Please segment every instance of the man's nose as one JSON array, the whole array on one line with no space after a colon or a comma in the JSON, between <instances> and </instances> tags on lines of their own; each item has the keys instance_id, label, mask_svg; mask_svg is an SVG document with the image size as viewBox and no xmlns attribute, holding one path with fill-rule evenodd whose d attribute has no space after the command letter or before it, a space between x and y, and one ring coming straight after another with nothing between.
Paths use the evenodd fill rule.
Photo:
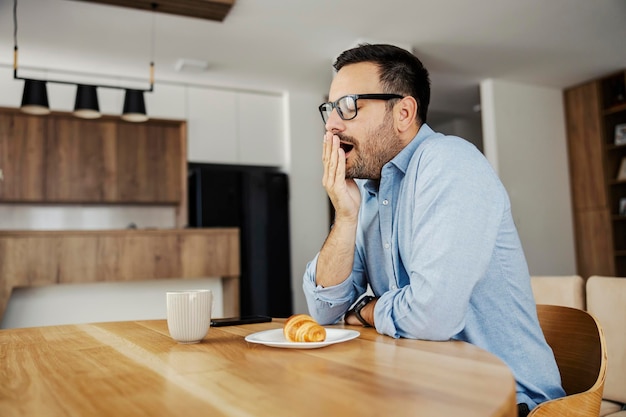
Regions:
<instances>
[{"instance_id":1,"label":"man's nose","mask_svg":"<svg viewBox=\"0 0 626 417\"><path fill-rule=\"evenodd\" d=\"M339 115L337 110L335 107L330 113L327 120L325 125L326 131L333 132L333 133L341 131L345 128L345 124L343 120Z\"/></svg>"}]
</instances>

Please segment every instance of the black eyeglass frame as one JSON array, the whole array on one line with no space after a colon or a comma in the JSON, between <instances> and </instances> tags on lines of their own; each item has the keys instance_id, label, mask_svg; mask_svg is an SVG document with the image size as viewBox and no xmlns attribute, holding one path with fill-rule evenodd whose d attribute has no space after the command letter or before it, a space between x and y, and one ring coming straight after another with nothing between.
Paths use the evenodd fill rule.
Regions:
<instances>
[{"instance_id":1,"label":"black eyeglass frame","mask_svg":"<svg viewBox=\"0 0 626 417\"><path fill-rule=\"evenodd\" d=\"M331 106L331 111L327 113L328 117L332 111L332 109L336 109L338 114L342 120L352 120L357 116L358 112L357 99L363 99L384 100L401 99L405 97L398 94L376 93L370 94L352 94L343 96L333 102L326 102L321 104L318 108L325 125L327 122L327 117L325 117L326 112L324 108L329 105ZM354 115L350 117L345 117L337 103L349 97L352 98L355 106Z\"/></svg>"}]
</instances>

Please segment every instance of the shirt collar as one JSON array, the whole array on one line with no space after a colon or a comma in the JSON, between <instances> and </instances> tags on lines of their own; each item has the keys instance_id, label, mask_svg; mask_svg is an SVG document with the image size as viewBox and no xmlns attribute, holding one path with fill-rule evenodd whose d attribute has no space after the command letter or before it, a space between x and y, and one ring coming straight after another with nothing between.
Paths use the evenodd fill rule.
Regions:
<instances>
[{"instance_id":1,"label":"shirt collar","mask_svg":"<svg viewBox=\"0 0 626 417\"><path fill-rule=\"evenodd\" d=\"M400 171L405 174L411 160L415 151L424 140L435 133L425 122L421 126L417 134L393 159L383 166L382 172L384 173L387 166L392 165L396 167ZM372 195L375 195L378 191L380 180L362 180L364 188Z\"/></svg>"}]
</instances>

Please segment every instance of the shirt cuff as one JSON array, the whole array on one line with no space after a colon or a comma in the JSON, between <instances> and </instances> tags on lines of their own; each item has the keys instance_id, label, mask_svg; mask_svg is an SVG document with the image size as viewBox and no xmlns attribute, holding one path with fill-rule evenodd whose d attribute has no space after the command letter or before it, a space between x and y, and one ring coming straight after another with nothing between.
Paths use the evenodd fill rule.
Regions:
<instances>
[{"instance_id":1,"label":"shirt cuff","mask_svg":"<svg viewBox=\"0 0 626 417\"><path fill-rule=\"evenodd\" d=\"M315 273L307 273L307 278L304 282L307 291L314 295L315 299L321 301L331 303L342 303L351 298L354 289L351 277L349 277L339 284L334 286L324 287L315 283ZM312 262L316 262L316 259Z\"/></svg>"}]
</instances>

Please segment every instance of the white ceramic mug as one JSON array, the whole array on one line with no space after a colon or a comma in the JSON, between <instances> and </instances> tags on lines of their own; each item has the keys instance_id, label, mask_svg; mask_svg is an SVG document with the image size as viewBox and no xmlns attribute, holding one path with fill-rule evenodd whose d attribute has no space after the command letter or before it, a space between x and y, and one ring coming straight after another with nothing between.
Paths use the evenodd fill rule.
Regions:
<instances>
[{"instance_id":1,"label":"white ceramic mug","mask_svg":"<svg viewBox=\"0 0 626 417\"><path fill-rule=\"evenodd\" d=\"M212 305L212 290L183 290L167 292L167 322L169 331L172 338L180 343L195 343L199 342L207 335L210 325Z\"/></svg>"}]
</instances>

